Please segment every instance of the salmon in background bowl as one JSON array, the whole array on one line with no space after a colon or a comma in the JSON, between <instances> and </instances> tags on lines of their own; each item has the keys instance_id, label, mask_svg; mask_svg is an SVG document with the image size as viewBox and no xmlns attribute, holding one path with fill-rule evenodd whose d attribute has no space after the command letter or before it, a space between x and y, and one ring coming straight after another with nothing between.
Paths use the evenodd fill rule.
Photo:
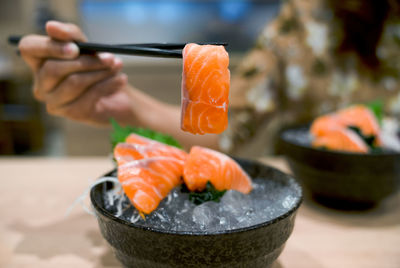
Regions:
<instances>
[{"instance_id":1,"label":"salmon in background bowl","mask_svg":"<svg viewBox=\"0 0 400 268\"><path fill-rule=\"evenodd\" d=\"M102 235L111 246L118 260L126 267L255 267L269 267L278 257L282 251L286 242L293 230L296 214L302 200L302 191L300 186L292 177L266 165L253 161L241 159L235 159L248 174L254 182L265 182L267 187L253 189L254 194L259 193L263 218L255 219L257 223L244 227L226 229L210 228L206 225L196 230L196 223L193 229L188 228L180 230L166 222L162 225L151 226L151 221L159 211L176 201L165 198L157 209L146 218L147 223L143 220L135 222L130 215L125 218L123 214L116 217L116 211L107 204L107 194L113 185L107 181L92 188L90 196ZM193 211L208 203L212 206L217 207L224 203L224 197L228 198L227 192L220 202L207 202L199 206L193 206ZM200 217L190 213L189 218L198 223L204 213L200 213ZM220 222L221 218L217 212L210 216ZM106 176L115 176L117 172L113 171ZM162 213L164 220L168 215ZM230 193L235 195L235 191ZM253 215L258 215L256 211Z\"/></svg>"},{"instance_id":2,"label":"salmon in background bowl","mask_svg":"<svg viewBox=\"0 0 400 268\"><path fill-rule=\"evenodd\" d=\"M280 136L281 146L295 177L301 182L306 195L327 206L342 209L367 209L379 204L383 200L399 190L400 182L400 153L392 152L384 152L377 154L365 154L331 151L311 147L309 143L304 142L301 137L308 136L308 127L286 129Z\"/></svg>"}]
</instances>

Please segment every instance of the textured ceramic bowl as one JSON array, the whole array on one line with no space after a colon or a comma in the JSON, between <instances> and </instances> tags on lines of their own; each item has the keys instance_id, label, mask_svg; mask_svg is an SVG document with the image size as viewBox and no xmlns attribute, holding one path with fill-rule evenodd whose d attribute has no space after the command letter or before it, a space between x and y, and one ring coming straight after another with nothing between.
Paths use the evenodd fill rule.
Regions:
<instances>
[{"instance_id":1,"label":"textured ceramic bowl","mask_svg":"<svg viewBox=\"0 0 400 268\"><path fill-rule=\"evenodd\" d=\"M342 209L366 209L375 206L381 201L395 192L399 189L400 181L400 154L393 152L387 152L376 154L362 154L332 151L312 148L306 139L309 127L305 127L292 128L284 130L280 136L281 148L287 159L295 177L301 181L306 195L327 206Z\"/></svg>"},{"instance_id":2,"label":"textured ceramic bowl","mask_svg":"<svg viewBox=\"0 0 400 268\"><path fill-rule=\"evenodd\" d=\"M293 230L296 213L302 199L302 192L298 183L291 177L275 169L257 162L242 160L238 160L241 166L253 177L262 178L278 181L281 186L287 188L291 194L297 197L297 201L285 214L264 223L245 228L208 234L197 232L186 232L164 231L157 229L141 227L115 217L103 207L103 192L107 184L99 184L91 190L90 197L97 216L98 222L102 235L112 247L116 256L125 267L138 267L142 268L151 267L227 267L231 268L238 267L264 268L270 266L278 257L282 251L286 242Z\"/></svg>"}]
</instances>

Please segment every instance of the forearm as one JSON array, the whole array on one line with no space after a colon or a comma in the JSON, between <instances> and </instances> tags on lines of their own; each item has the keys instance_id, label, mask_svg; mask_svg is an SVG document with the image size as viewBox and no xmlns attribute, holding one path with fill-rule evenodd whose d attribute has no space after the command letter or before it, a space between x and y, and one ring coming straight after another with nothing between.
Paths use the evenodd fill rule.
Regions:
<instances>
[{"instance_id":1,"label":"forearm","mask_svg":"<svg viewBox=\"0 0 400 268\"><path fill-rule=\"evenodd\" d=\"M218 149L218 136L209 134L207 135L195 135L182 131L180 127L180 107L175 105L171 105L163 103L140 91L133 88L130 92L133 101L132 104L133 115L135 113L134 124L143 127L148 128L168 134L174 137L187 149L194 145L198 145L216 149Z\"/></svg>"}]
</instances>

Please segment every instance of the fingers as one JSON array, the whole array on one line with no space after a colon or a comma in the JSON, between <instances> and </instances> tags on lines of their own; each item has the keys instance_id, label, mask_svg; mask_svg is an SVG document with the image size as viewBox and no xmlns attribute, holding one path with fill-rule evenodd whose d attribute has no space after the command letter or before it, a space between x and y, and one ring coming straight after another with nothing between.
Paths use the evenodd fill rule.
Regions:
<instances>
[{"instance_id":1,"label":"fingers","mask_svg":"<svg viewBox=\"0 0 400 268\"><path fill-rule=\"evenodd\" d=\"M58 21L49 21L46 25L46 30L49 36L31 35L25 36L19 43L19 48L21 55L27 63L34 71L38 69L45 58L68 59L75 59L79 54L79 47L71 41L86 41L87 39L80 29L80 28L73 24L57 22Z\"/></svg>"},{"instance_id":2,"label":"fingers","mask_svg":"<svg viewBox=\"0 0 400 268\"><path fill-rule=\"evenodd\" d=\"M88 40L79 27L73 24L67 23L63 23L56 21L50 21L46 23L46 31L50 37L57 40L64 41L79 41L84 42Z\"/></svg>"},{"instance_id":3,"label":"fingers","mask_svg":"<svg viewBox=\"0 0 400 268\"><path fill-rule=\"evenodd\" d=\"M87 121L91 120L95 121L99 121L100 119L96 117L96 109L96 105L99 100L109 95L122 88L127 82L127 76L124 74L116 74L102 81L95 84L87 90L78 98L74 101L62 106L52 107L54 106L47 105L47 111L51 114L61 116L80 121Z\"/></svg>"},{"instance_id":4,"label":"fingers","mask_svg":"<svg viewBox=\"0 0 400 268\"><path fill-rule=\"evenodd\" d=\"M54 109L60 106L66 105L69 103L73 102L85 93L86 89L87 90L95 84L101 81L111 77L116 73L109 70L100 70L102 71L97 71L81 73L76 73L69 76L53 91L46 95L45 99L46 103Z\"/></svg>"},{"instance_id":5,"label":"fingers","mask_svg":"<svg viewBox=\"0 0 400 268\"><path fill-rule=\"evenodd\" d=\"M40 66L44 58L71 59L78 57L79 53L79 49L76 44L70 42L68 43L64 43L53 40L48 37L44 36L34 35L28 35L21 40L19 44L19 48L21 55L27 63L33 70L37 70Z\"/></svg>"},{"instance_id":6,"label":"fingers","mask_svg":"<svg viewBox=\"0 0 400 268\"><path fill-rule=\"evenodd\" d=\"M44 62L42 66L38 72L34 90L39 99L43 99L41 97L55 89L58 84L62 81L69 75L73 73L84 72L88 72L107 69L118 70L122 67L122 63L120 59L116 58L110 53L100 53L98 56L86 55L81 56L75 60L66 61L62 60L48 60Z\"/></svg>"},{"instance_id":7,"label":"fingers","mask_svg":"<svg viewBox=\"0 0 400 268\"><path fill-rule=\"evenodd\" d=\"M19 48L24 59L32 69L34 74L34 94L37 99L44 101L50 114L62 116L81 121L89 121L99 122L105 118L100 116L96 121L95 117L99 115L97 107L99 103L106 102L107 96L121 89L126 89L127 77L123 74L117 74L122 66L121 60L117 59L111 54L83 55L79 56L79 49L73 41L86 41L86 37L76 25L51 21L46 24L46 29L48 36L30 35L25 37L20 41ZM103 107L101 110L110 110Z\"/></svg>"}]
</instances>

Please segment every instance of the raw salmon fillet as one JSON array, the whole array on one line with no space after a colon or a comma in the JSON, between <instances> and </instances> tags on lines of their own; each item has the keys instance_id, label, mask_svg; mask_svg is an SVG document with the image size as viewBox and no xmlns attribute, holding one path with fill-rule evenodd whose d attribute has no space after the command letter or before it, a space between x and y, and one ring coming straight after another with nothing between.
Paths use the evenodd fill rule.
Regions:
<instances>
[{"instance_id":1,"label":"raw salmon fillet","mask_svg":"<svg viewBox=\"0 0 400 268\"><path fill-rule=\"evenodd\" d=\"M227 128L228 122L228 113L230 78L229 63L229 58L228 54L223 46L205 45L199 45L191 43L186 45L183 51L183 66L181 94L181 102L182 106L181 119L181 129L194 134L201 134L212 133L217 134L222 132Z\"/></svg>"},{"instance_id":2,"label":"raw salmon fillet","mask_svg":"<svg viewBox=\"0 0 400 268\"><path fill-rule=\"evenodd\" d=\"M329 115L324 115L317 118L314 121L310 128L310 132L316 137L319 137L324 135L330 130L340 128L346 128L345 124L341 121L339 119L336 115L332 114L327 114Z\"/></svg>"},{"instance_id":3,"label":"raw salmon fillet","mask_svg":"<svg viewBox=\"0 0 400 268\"><path fill-rule=\"evenodd\" d=\"M158 142L154 142L146 145L144 144L118 143L114 149L114 157L119 165L122 165L126 163L131 161L160 156L169 157L175 158L180 160L185 161L187 154L186 152L175 147L166 145Z\"/></svg>"},{"instance_id":4,"label":"raw salmon fillet","mask_svg":"<svg viewBox=\"0 0 400 268\"><path fill-rule=\"evenodd\" d=\"M193 146L186 160L183 171L184 177L184 181L188 189L192 191L200 191L204 190L208 181L219 191L232 189L246 194L252 190L252 186L251 179L239 165L232 159L226 155L213 150L197 146Z\"/></svg>"},{"instance_id":5,"label":"raw salmon fillet","mask_svg":"<svg viewBox=\"0 0 400 268\"><path fill-rule=\"evenodd\" d=\"M324 135L315 138L311 144L315 147L321 147L333 150L354 152L363 153L368 153L368 147L362 139L354 131L344 128L338 128L336 129L332 129L326 130Z\"/></svg>"},{"instance_id":6,"label":"raw salmon fillet","mask_svg":"<svg viewBox=\"0 0 400 268\"><path fill-rule=\"evenodd\" d=\"M158 207L161 200L167 196L170 191L181 183L181 177L183 173L183 166L188 153L175 147L171 146L133 134L126 139L127 143L119 143L114 149L114 157L117 161L118 165L118 178L122 185L124 191L130 201L140 213L148 214Z\"/></svg>"},{"instance_id":7,"label":"raw salmon fillet","mask_svg":"<svg viewBox=\"0 0 400 268\"><path fill-rule=\"evenodd\" d=\"M132 161L124 164L118 167L118 178L126 195L138 211L142 213L148 214L157 208L161 200L167 196L170 191L181 183L181 177L183 170L184 161L169 157L154 157Z\"/></svg>"},{"instance_id":8,"label":"raw salmon fillet","mask_svg":"<svg viewBox=\"0 0 400 268\"><path fill-rule=\"evenodd\" d=\"M376 141L375 145L379 146L382 145L380 134L381 130L378 121L372 111L367 107L363 105L355 105L348 108L338 111L337 114L338 118L347 126L353 126L359 128L364 136L368 136L372 135L376 137Z\"/></svg>"},{"instance_id":9,"label":"raw salmon fillet","mask_svg":"<svg viewBox=\"0 0 400 268\"><path fill-rule=\"evenodd\" d=\"M381 136L381 130L377 119L373 113L369 108L363 105L353 105L353 106L340 110L334 113L321 116L315 119L310 128L310 133L317 139L313 144L325 143L328 139L331 146L324 146L328 148L340 150L347 150L338 144L349 144L338 142L345 136L348 140L348 135L338 130L342 129L346 129L349 127L357 127L363 135L367 137L372 135L376 137L374 146L382 146ZM349 147L349 151L354 151L354 147ZM349 130L360 139L354 131ZM330 136L325 139L319 139L326 136ZM332 139L332 135L334 135L335 143ZM336 144L338 148L333 148ZM360 147L359 149L363 151L364 149Z\"/></svg>"},{"instance_id":10,"label":"raw salmon fillet","mask_svg":"<svg viewBox=\"0 0 400 268\"><path fill-rule=\"evenodd\" d=\"M164 144L154 140L138 135L134 133L133 133L129 135L125 140L126 143L135 144L145 145L152 144L164 145Z\"/></svg>"}]
</instances>

